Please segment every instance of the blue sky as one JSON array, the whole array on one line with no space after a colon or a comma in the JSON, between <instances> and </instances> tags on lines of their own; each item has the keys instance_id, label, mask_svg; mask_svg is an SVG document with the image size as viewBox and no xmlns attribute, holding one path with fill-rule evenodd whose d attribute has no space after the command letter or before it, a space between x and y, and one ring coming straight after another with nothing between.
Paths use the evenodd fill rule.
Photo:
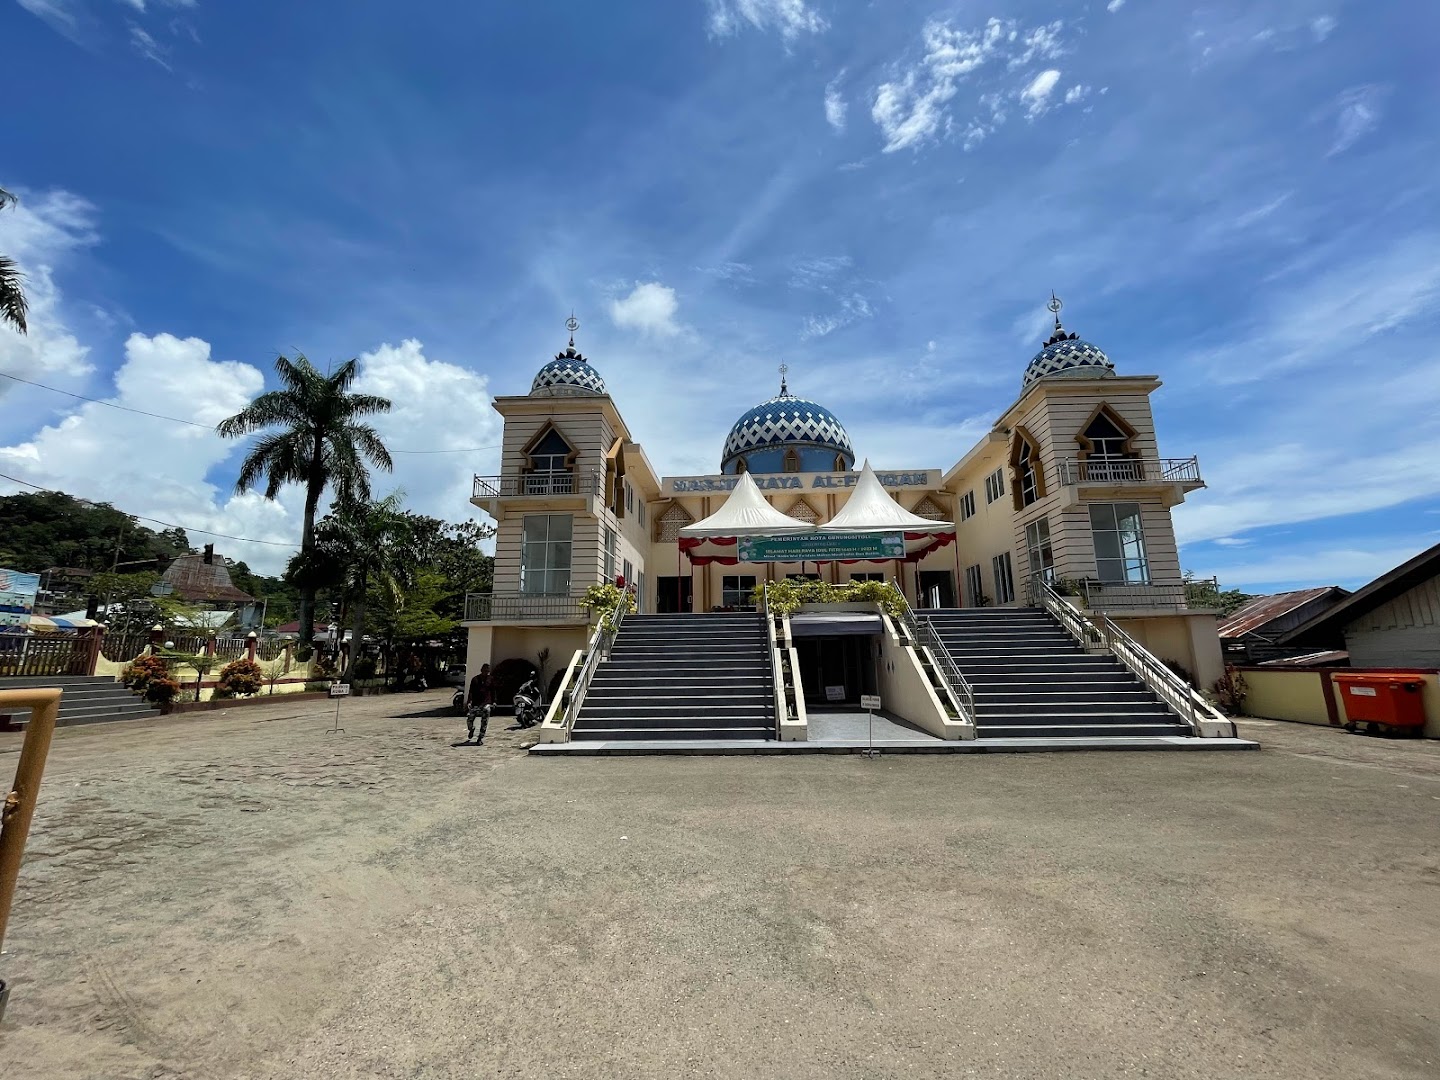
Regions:
<instances>
[{"instance_id":1,"label":"blue sky","mask_svg":"<svg viewBox=\"0 0 1440 1080\"><path fill-rule=\"evenodd\" d=\"M1164 455L1198 455L1209 487L1175 511L1187 568L1254 590L1367 580L1440 537L1440 124L1433 54L1440 18L1433 4L1250 0L1192 6L1153 2L954 3L697 0L507 4L163 0L0 0L0 55L11 90L0 177L23 203L0 217L0 243L29 273L35 324L27 340L0 329L0 372L210 425L260 389L276 352L302 350L318 361L363 356L365 385L398 401L383 433L400 450L467 449L464 453L402 455L394 481L419 510L465 517L470 474L494 470L499 429L488 397L527 390L532 371L564 344L563 318L576 309L579 337L656 466L666 474L712 472L732 419L773 392L782 360L794 390L827 403L846 424L859 453L888 468L948 467L1014 398L1024 366L1043 338L1050 289L1064 297L1066 326L1106 349L1122 373L1158 373L1166 383L1154 400ZM237 450L208 434L12 384L0 388L0 471L164 519L273 542L224 549L273 570L298 535L298 500L231 496Z\"/></svg>"}]
</instances>

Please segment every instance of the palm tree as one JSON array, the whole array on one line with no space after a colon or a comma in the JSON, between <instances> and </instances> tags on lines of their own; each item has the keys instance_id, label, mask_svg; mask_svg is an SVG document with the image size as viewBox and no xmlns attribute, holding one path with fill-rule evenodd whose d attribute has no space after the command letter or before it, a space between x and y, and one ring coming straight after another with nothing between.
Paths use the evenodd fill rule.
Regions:
<instances>
[{"instance_id":1,"label":"palm tree","mask_svg":"<svg viewBox=\"0 0 1440 1080\"><path fill-rule=\"evenodd\" d=\"M369 463L388 472L394 468L391 456L374 428L357 420L361 417L390 411L391 401L382 397L348 392L357 375L358 361L352 358L331 374L323 375L301 354L293 362L281 355L274 366L283 388L262 394L235 415L217 425L218 434L229 439L264 432L248 451L235 482L236 493L244 493L265 479L264 497L274 499L286 484L304 484L305 494L301 555L310 558L315 544L315 515L325 487L331 486L340 505L370 500ZM299 635L302 646L308 646L313 639L314 582L302 582L299 606Z\"/></svg>"},{"instance_id":2,"label":"palm tree","mask_svg":"<svg viewBox=\"0 0 1440 1080\"><path fill-rule=\"evenodd\" d=\"M404 494L396 492L380 500L337 502L316 527L316 565L330 568L334 579L342 588L349 605L352 633L348 669L359 656L365 627L367 596L372 588L380 590L392 605L399 603L404 591L412 582L415 561L412 553L410 519L399 510Z\"/></svg>"},{"instance_id":3,"label":"palm tree","mask_svg":"<svg viewBox=\"0 0 1440 1080\"><path fill-rule=\"evenodd\" d=\"M27 332L27 302L21 287L22 276L15 261L0 254L0 324L9 323L22 334ZM10 193L0 188L0 210L12 205L18 200Z\"/></svg>"}]
</instances>

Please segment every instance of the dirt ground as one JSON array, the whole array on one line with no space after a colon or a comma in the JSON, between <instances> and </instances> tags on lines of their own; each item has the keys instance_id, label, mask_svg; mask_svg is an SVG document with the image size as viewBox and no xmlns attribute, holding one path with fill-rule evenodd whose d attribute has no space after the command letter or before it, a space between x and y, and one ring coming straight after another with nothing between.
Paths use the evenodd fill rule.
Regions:
<instances>
[{"instance_id":1,"label":"dirt ground","mask_svg":"<svg viewBox=\"0 0 1440 1080\"><path fill-rule=\"evenodd\" d=\"M530 759L499 717L485 749L451 748L464 723L443 713L449 691L345 702L337 735L324 703L286 703L58 733L0 970L14 987L0 1042L4 1080L175 1078L709 1077L1366 1078L1440 1076L1440 744L1381 740L1298 726L1253 721L1241 731L1265 744L1259 753L1097 753L951 756ZM19 739L0 735L0 770L9 775Z\"/></svg>"}]
</instances>

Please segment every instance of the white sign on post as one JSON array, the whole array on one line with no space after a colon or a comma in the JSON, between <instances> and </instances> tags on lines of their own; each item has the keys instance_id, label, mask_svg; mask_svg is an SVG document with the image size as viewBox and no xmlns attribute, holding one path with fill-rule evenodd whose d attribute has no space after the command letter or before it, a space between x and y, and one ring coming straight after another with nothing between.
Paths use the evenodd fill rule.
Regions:
<instances>
[{"instance_id":1,"label":"white sign on post","mask_svg":"<svg viewBox=\"0 0 1440 1080\"><path fill-rule=\"evenodd\" d=\"M868 711L875 711L881 709L881 697L878 695L861 695L860 701L862 708Z\"/></svg>"},{"instance_id":2,"label":"white sign on post","mask_svg":"<svg viewBox=\"0 0 1440 1080\"><path fill-rule=\"evenodd\" d=\"M349 696L351 692L351 685L343 683L332 683L329 688L329 696L333 698Z\"/></svg>"}]
</instances>

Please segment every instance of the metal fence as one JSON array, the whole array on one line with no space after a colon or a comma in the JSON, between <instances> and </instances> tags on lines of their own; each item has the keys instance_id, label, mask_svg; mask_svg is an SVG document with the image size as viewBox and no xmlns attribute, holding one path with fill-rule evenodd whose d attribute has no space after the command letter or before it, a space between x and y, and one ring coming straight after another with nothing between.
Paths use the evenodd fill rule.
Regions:
<instances>
[{"instance_id":1,"label":"metal fence","mask_svg":"<svg viewBox=\"0 0 1440 1080\"><path fill-rule=\"evenodd\" d=\"M147 631L127 634L106 634L102 640L101 651L106 660L116 663L128 663L147 651L150 644L150 635Z\"/></svg>"},{"instance_id":2,"label":"metal fence","mask_svg":"<svg viewBox=\"0 0 1440 1080\"><path fill-rule=\"evenodd\" d=\"M475 476L472 491L474 498L525 496L567 495L577 494L593 495L601 493L601 478L598 473L539 472L509 475Z\"/></svg>"},{"instance_id":3,"label":"metal fence","mask_svg":"<svg viewBox=\"0 0 1440 1080\"><path fill-rule=\"evenodd\" d=\"M1093 610L1108 610L1120 612L1139 609L1168 609L1172 610L1203 609L1213 607L1218 603L1218 583L1213 579L1162 584L1128 583L1111 583L1088 580L1079 583L1087 606Z\"/></svg>"},{"instance_id":4,"label":"metal fence","mask_svg":"<svg viewBox=\"0 0 1440 1080\"><path fill-rule=\"evenodd\" d=\"M465 622L518 621L583 618L586 614L579 604L581 597L576 595L516 594L467 594L465 613Z\"/></svg>"}]
</instances>

